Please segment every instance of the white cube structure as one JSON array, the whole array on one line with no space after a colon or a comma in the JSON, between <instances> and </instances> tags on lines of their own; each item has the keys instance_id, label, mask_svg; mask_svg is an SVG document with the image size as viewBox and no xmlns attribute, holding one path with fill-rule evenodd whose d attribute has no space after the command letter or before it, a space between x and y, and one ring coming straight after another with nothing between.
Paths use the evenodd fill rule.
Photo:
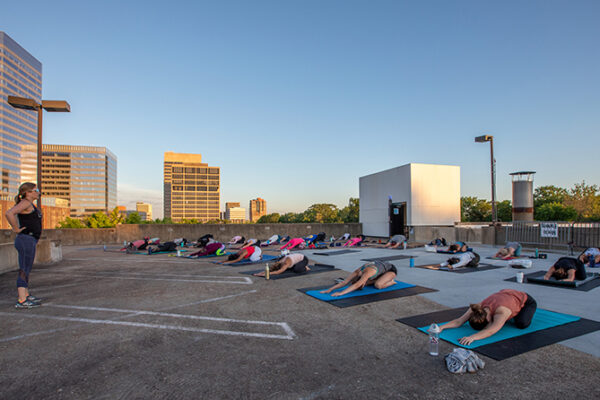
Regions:
<instances>
[{"instance_id":1,"label":"white cube structure","mask_svg":"<svg viewBox=\"0 0 600 400\"><path fill-rule=\"evenodd\" d=\"M359 181L359 193L360 203L359 220L362 224L363 234L368 236L385 237L399 233L405 233L408 228L414 226L437 226L452 225L460 220L460 166L411 163L402 166L361 177Z\"/></svg>"}]
</instances>

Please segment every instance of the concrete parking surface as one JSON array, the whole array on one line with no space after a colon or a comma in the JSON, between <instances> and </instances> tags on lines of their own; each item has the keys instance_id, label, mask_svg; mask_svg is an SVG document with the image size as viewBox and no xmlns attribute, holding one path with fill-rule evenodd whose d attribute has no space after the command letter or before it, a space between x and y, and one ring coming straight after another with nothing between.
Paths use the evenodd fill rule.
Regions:
<instances>
[{"instance_id":1,"label":"concrete parking surface","mask_svg":"<svg viewBox=\"0 0 600 400\"><path fill-rule=\"evenodd\" d=\"M359 248L359 252L335 256L314 255L314 250L303 251L311 260L334 265L344 270L270 281L238 273L262 267L254 265L234 267L161 255L149 256L104 252L100 246L63 247L64 260L56 265L34 267L31 277L31 293L44 299L43 307L27 310L14 309L16 272L0 275L0 355L0 398L65 399L435 399L473 398L510 399L600 398L600 331L499 361L483 357L486 367L475 374L453 375L447 371L442 357L453 350L453 345L441 341L440 357L429 356L427 335L394 320L398 318L467 305L505 287L530 292L540 307L600 321L600 287L587 292L503 281L516 273L510 267L466 274L454 274L409 267L409 259L391 261L399 268L398 280L439 290L435 292L341 309L309 297L296 289L330 284L365 262L360 259L401 254L413 255L417 264L443 261L445 255L425 253L423 249L396 250ZM548 260L534 260L533 270L547 269L561 254L550 253ZM485 260L497 249L483 246L475 248L485 262L507 265L505 261Z\"/></svg>"}]
</instances>

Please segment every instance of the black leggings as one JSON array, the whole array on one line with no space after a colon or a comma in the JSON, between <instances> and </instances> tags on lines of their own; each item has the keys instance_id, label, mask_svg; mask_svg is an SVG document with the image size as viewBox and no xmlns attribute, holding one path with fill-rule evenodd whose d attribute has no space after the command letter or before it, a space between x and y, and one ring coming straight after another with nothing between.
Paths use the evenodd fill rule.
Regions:
<instances>
[{"instance_id":1,"label":"black leggings","mask_svg":"<svg viewBox=\"0 0 600 400\"><path fill-rule=\"evenodd\" d=\"M527 293L527 299L524 305L521 310L514 318L514 323L517 328L521 329L525 329L530 325L534 315L537 308L537 304L535 300Z\"/></svg>"}]
</instances>

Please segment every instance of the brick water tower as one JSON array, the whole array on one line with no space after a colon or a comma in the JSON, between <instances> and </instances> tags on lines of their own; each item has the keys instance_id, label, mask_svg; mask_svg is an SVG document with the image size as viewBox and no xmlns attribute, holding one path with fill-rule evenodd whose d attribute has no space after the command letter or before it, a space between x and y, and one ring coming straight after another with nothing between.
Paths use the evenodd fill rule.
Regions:
<instances>
[{"instance_id":1,"label":"brick water tower","mask_svg":"<svg viewBox=\"0 0 600 400\"><path fill-rule=\"evenodd\" d=\"M533 221L534 213L533 190L533 175L536 171L522 171L518 172L510 173L512 177L512 217L513 221Z\"/></svg>"}]
</instances>

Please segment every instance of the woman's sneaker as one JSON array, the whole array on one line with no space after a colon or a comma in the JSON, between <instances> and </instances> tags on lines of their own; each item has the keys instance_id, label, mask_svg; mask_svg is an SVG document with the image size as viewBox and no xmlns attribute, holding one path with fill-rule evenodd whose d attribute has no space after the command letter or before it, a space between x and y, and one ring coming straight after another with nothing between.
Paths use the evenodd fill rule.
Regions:
<instances>
[{"instance_id":1,"label":"woman's sneaker","mask_svg":"<svg viewBox=\"0 0 600 400\"><path fill-rule=\"evenodd\" d=\"M32 295L29 295L27 298L27 300L32 301L30 302L36 303L41 305L42 301L42 299L40 298L38 298Z\"/></svg>"},{"instance_id":2,"label":"woman's sneaker","mask_svg":"<svg viewBox=\"0 0 600 400\"><path fill-rule=\"evenodd\" d=\"M17 301L15 308L20 309L26 309L31 308L38 307L42 304L38 303L34 303L33 301L26 299L25 301L21 302Z\"/></svg>"}]
</instances>

